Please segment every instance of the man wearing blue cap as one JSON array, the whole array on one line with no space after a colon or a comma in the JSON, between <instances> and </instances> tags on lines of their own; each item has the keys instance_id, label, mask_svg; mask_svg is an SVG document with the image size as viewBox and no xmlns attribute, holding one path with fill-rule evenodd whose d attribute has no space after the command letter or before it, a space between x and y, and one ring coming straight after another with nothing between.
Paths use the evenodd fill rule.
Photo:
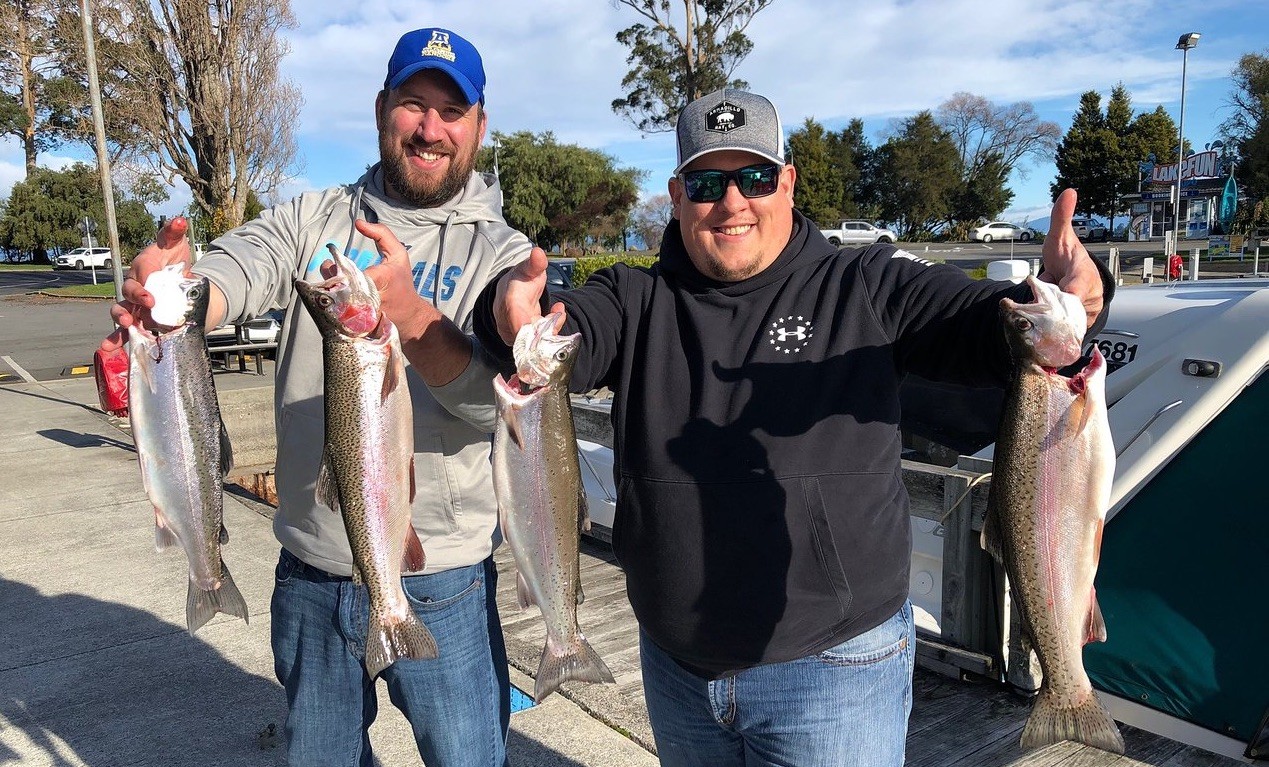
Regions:
<instances>
[{"instance_id":1,"label":"man wearing blue cap","mask_svg":"<svg viewBox=\"0 0 1269 767\"><path fill-rule=\"evenodd\" d=\"M439 657L399 657L381 672L392 701L406 716L428 767L503 767L510 694L505 649L495 601L496 575L491 553L499 541L489 456L495 414L491 382L497 370L468 334L475 298L492 276L528 257L532 244L504 222L497 180L472 171L487 125L484 103L485 76L480 55L471 43L447 29L431 28L408 32L398 41L374 107L381 160L354 184L301 195L215 240L192 271L209 277L213 290L208 325L235 322L273 310L286 309L276 372L277 487L279 504L273 527L282 547L271 606L274 669L286 692L289 712L285 733L292 765L372 765L368 730L377 713L376 682L365 669L368 615L366 588L353 580L353 557L341 516L314 500L324 441L323 357L320 334L308 312L299 308L292 280L321 281L330 245L358 263L378 286L384 312L397 327L410 366L407 376L413 407L414 475L413 525L426 553L425 569L402 578L409 604L435 640ZM177 219L133 261L120 303L111 312L121 328L145 321L154 299L142 287L147 275L169 263L191 263L182 220ZM113 333L102 349L118 348L122 338Z\"/></svg>"}]
</instances>

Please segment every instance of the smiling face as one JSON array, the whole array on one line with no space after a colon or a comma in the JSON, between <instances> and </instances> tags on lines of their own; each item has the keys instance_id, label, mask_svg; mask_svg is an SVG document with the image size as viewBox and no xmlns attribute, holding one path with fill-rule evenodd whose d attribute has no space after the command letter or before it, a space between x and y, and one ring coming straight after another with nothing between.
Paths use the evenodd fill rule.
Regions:
<instances>
[{"instance_id":1,"label":"smiling face","mask_svg":"<svg viewBox=\"0 0 1269 767\"><path fill-rule=\"evenodd\" d=\"M422 207L436 207L454 197L465 185L474 167L477 152L483 140L486 124L486 116L480 104L467 104L464 96L450 77L439 70L426 69L417 73L396 89L381 92L376 100L376 120L386 191L390 197Z\"/></svg>"},{"instance_id":2,"label":"smiling face","mask_svg":"<svg viewBox=\"0 0 1269 767\"><path fill-rule=\"evenodd\" d=\"M781 169L777 191L765 197L745 198L734 183L729 183L722 198L714 202L694 203L687 198L681 178L670 178L669 188L674 214L680 222L685 248L693 264L702 274L719 281L736 282L757 274L772 264L791 238L793 223L793 192L797 171L789 164ZM733 150L722 150L699 157L682 170L687 171L708 169L733 170L769 160L748 152Z\"/></svg>"}]
</instances>

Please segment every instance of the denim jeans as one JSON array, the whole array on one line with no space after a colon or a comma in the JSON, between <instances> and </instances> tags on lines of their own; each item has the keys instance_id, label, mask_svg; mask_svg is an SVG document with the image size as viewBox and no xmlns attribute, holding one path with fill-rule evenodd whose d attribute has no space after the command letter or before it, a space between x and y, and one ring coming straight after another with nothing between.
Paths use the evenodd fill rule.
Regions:
<instances>
[{"instance_id":1,"label":"denim jeans","mask_svg":"<svg viewBox=\"0 0 1269 767\"><path fill-rule=\"evenodd\" d=\"M819 654L792 661L755 667L713 682L686 671L642 633L640 638L641 660L645 697L662 767L903 767L908 717L911 711L915 640L911 603L906 603L899 612L879 626Z\"/></svg>"},{"instance_id":2,"label":"denim jeans","mask_svg":"<svg viewBox=\"0 0 1269 767\"><path fill-rule=\"evenodd\" d=\"M491 558L470 567L402 578L408 600L436 640L440 658L429 660L399 659L382 672L392 703L406 715L424 762L431 767L506 767L505 745L510 711L510 693L505 646L496 607L496 570ZM309 566L283 549L279 560L271 606L275 672L288 697L288 717L285 729L289 764L310 767L329 765L370 767L373 763L368 731L377 714L376 681L368 676L363 663L368 619L367 588Z\"/></svg>"}]
</instances>

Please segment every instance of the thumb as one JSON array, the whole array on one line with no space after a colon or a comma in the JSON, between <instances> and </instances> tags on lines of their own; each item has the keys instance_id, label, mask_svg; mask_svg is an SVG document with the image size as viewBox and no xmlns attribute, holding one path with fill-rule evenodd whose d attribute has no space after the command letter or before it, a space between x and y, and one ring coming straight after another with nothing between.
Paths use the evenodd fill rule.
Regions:
<instances>
[{"instance_id":1,"label":"thumb","mask_svg":"<svg viewBox=\"0 0 1269 767\"><path fill-rule=\"evenodd\" d=\"M159 231L156 237L156 244L164 250L175 246L185 237L188 230L188 219L178 216L167 221Z\"/></svg>"},{"instance_id":2,"label":"thumb","mask_svg":"<svg viewBox=\"0 0 1269 767\"><path fill-rule=\"evenodd\" d=\"M545 274L548 264L548 260L544 250L539 247L534 247L531 251L529 258L517 265L516 269L519 277L529 280L535 279Z\"/></svg>"},{"instance_id":3,"label":"thumb","mask_svg":"<svg viewBox=\"0 0 1269 767\"><path fill-rule=\"evenodd\" d=\"M1075 189L1069 187L1059 195L1052 208L1051 213L1049 233L1056 235L1063 235L1074 232L1071 223L1072 218L1075 212L1078 195Z\"/></svg>"},{"instance_id":4,"label":"thumb","mask_svg":"<svg viewBox=\"0 0 1269 767\"><path fill-rule=\"evenodd\" d=\"M360 219L355 222L356 229L362 234L374 241L383 263L409 268L409 256L404 246L395 236L388 227L382 224L372 223Z\"/></svg>"}]
</instances>

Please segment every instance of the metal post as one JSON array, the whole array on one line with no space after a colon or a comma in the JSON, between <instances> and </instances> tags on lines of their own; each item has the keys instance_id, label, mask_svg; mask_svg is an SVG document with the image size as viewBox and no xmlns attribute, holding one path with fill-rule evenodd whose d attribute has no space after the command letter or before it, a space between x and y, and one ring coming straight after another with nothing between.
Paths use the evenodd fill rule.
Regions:
<instances>
[{"instance_id":1,"label":"metal post","mask_svg":"<svg viewBox=\"0 0 1269 767\"><path fill-rule=\"evenodd\" d=\"M1190 266L1191 272L1190 277L1191 281L1197 281L1199 278L1199 269L1200 251L1197 247L1191 250L1190 257Z\"/></svg>"},{"instance_id":2,"label":"metal post","mask_svg":"<svg viewBox=\"0 0 1269 767\"><path fill-rule=\"evenodd\" d=\"M1258 243L1254 251L1253 274L1258 276L1259 270L1260 247Z\"/></svg>"},{"instance_id":3,"label":"metal post","mask_svg":"<svg viewBox=\"0 0 1269 767\"><path fill-rule=\"evenodd\" d=\"M1142 282L1148 284L1153 283L1153 257L1148 256L1143 258L1142 265Z\"/></svg>"},{"instance_id":4,"label":"metal post","mask_svg":"<svg viewBox=\"0 0 1269 767\"><path fill-rule=\"evenodd\" d=\"M1178 163L1175 187L1174 220L1175 239L1174 244L1174 249L1165 255L1172 255L1179 252L1179 241L1182 235L1180 227L1181 187L1182 165L1184 157L1184 123L1186 72L1188 61L1188 50L1198 44L1199 33L1188 33L1181 36L1176 47L1183 51L1183 69L1178 130Z\"/></svg>"},{"instance_id":5,"label":"metal post","mask_svg":"<svg viewBox=\"0 0 1269 767\"><path fill-rule=\"evenodd\" d=\"M90 0L81 0L81 14L94 127L95 133L98 170L103 197L114 278L115 297L118 302L123 300L122 289L123 277L121 248L118 235L109 160L106 146L103 116L97 70Z\"/></svg>"},{"instance_id":6,"label":"metal post","mask_svg":"<svg viewBox=\"0 0 1269 767\"><path fill-rule=\"evenodd\" d=\"M1122 285L1122 280L1120 272L1120 261L1119 250L1116 246L1109 249L1108 263L1110 272L1113 280L1116 285Z\"/></svg>"}]
</instances>

